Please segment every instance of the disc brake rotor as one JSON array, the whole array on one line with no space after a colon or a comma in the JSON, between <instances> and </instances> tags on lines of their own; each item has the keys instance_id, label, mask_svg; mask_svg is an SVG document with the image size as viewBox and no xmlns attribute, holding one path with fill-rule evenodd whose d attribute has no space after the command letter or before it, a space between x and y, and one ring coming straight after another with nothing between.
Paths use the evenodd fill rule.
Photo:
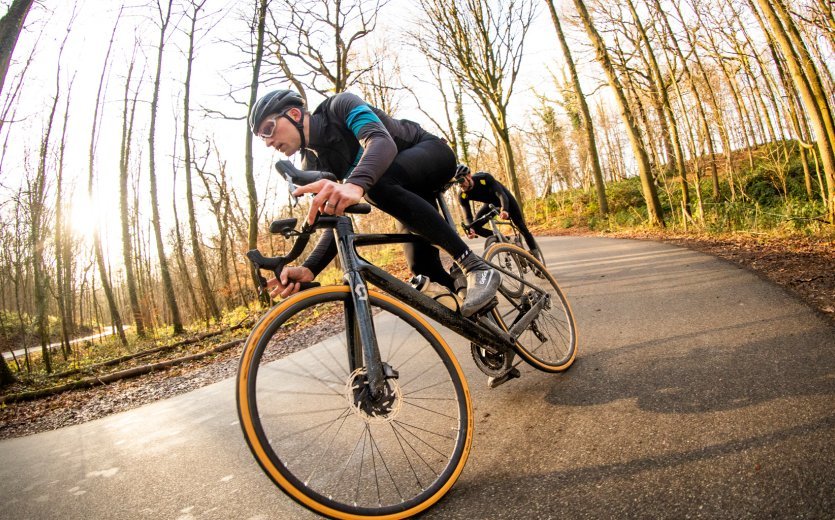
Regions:
<instances>
[{"instance_id":1,"label":"disc brake rotor","mask_svg":"<svg viewBox=\"0 0 835 520\"><path fill-rule=\"evenodd\" d=\"M353 413L359 416L368 423L383 423L393 421L400 412L402 405L402 394L400 386L396 378L387 378L383 386L381 395L374 399L370 394L365 367L361 367L355 370L348 378L344 391L345 396Z\"/></svg>"}]
</instances>

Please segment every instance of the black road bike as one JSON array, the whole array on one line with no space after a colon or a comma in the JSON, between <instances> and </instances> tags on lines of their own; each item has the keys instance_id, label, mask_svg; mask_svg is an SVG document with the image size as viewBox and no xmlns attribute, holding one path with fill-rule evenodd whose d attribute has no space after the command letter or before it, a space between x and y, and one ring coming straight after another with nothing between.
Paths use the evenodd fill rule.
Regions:
<instances>
[{"instance_id":1,"label":"black road bike","mask_svg":"<svg viewBox=\"0 0 835 520\"><path fill-rule=\"evenodd\" d=\"M254 249L247 256L259 271L260 291L267 291L260 269L279 274L283 266L299 258L314 231L333 228L345 283L326 287L313 283L269 309L255 326L245 344L236 381L238 412L244 437L259 465L280 489L304 507L330 518L405 518L423 512L446 494L460 475L472 446L473 422L471 399L464 373L444 338L428 321L429 317L472 342L474 358L480 369L501 383L519 374L513 363L514 355L545 372L562 372L571 366L578 350L575 323L569 304L556 281L535 257L514 245L498 242L485 253L485 261L522 290L511 293L503 284L489 307L467 319L363 258L358 250L365 246L422 241L412 234L355 234L351 217L319 215L312 225L305 223L298 229L297 218L274 221L269 231L296 239L288 255L269 258ZM294 184L306 184L331 174L298 171L288 162L276 166ZM506 269L494 260L501 255L511 255L531 268L525 273ZM311 346L300 349L296 346L307 332L319 335ZM366 203L347 208L346 213L362 214L371 211ZM448 210L439 195L441 209L451 223Z\"/></svg>"}]
</instances>

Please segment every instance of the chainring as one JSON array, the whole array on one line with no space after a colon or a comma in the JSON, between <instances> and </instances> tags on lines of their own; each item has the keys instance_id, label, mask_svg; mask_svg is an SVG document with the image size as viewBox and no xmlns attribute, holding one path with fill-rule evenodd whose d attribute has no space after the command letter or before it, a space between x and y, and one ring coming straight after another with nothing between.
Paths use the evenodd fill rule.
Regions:
<instances>
[{"instance_id":1,"label":"chainring","mask_svg":"<svg viewBox=\"0 0 835 520\"><path fill-rule=\"evenodd\" d=\"M503 375L508 372L512 366L514 352L498 352L494 353L474 343L471 343L471 353L476 366L485 374L492 377L498 377Z\"/></svg>"}]
</instances>

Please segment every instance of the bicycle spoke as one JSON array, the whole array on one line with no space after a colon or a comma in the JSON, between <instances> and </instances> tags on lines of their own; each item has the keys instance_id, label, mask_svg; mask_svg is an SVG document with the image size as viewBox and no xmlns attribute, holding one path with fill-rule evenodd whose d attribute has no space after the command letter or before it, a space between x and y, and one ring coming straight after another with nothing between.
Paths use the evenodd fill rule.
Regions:
<instances>
[{"instance_id":1,"label":"bicycle spoke","mask_svg":"<svg viewBox=\"0 0 835 520\"><path fill-rule=\"evenodd\" d=\"M404 404L408 404L415 407L440 416L455 420L458 418L425 407L423 407L411 402L411 400L407 400Z\"/></svg>"},{"instance_id":2,"label":"bicycle spoke","mask_svg":"<svg viewBox=\"0 0 835 520\"><path fill-rule=\"evenodd\" d=\"M326 511L310 504L324 504L349 516L364 517L370 509L384 511L388 516L436 497L448 480L457 476L469 443L468 416L470 409L458 370L440 336L400 307L377 299L373 304L374 326L381 361L395 370L399 376L383 380L384 399L371 399L366 392L367 376L362 365L349 374L347 336L356 325L349 323L335 331L336 335L291 356L277 357L257 354L251 374L255 379L253 400L260 406L262 414L252 419L260 430L258 443L269 456L258 458L263 468L276 466L280 472L294 478L275 482L296 497L310 497L303 503L320 514ZM316 317L333 315L334 304L341 304L349 294L335 291L306 306L296 306L287 313L300 327L316 326ZM280 326L265 328L275 337L284 336ZM270 337L259 342L266 350L274 343Z\"/></svg>"},{"instance_id":3,"label":"bicycle spoke","mask_svg":"<svg viewBox=\"0 0 835 520\"><path fill-rule=\"evenodd\" d=\"M504 299L494 311L493 316L509 331L530 309L544 298L548 298L548 305L539 309L533 321L516 338L516 349L523 359L539 369L553 372L565 370L571 365L576 344L573 318L560 290L552 278L535 262L513 247L500 244L491 249L489 261L500 263L503 259L512 256L518 260L517 264L527 266L522 272L525 280L518 291L514 293L515 285L503 282L500 291ZM520 278L510 275L514 279Z\"/></svg>"},{"instance_id":4,"label":"bicycle spoke","mask_svg":"<svg viewBox=\"0 0 835 520\"><path fill-rule=\"evenodd\" d=\"M410 434L418 441L426 447L443 457L446 454L444 454L415 434L411 429L413 429L446 438L451 439L450 437L446 437L440 434L435 433L413 425L409 425L398 421L396 423L403 428L403 431Z\"/></svg>"}]
</instances>

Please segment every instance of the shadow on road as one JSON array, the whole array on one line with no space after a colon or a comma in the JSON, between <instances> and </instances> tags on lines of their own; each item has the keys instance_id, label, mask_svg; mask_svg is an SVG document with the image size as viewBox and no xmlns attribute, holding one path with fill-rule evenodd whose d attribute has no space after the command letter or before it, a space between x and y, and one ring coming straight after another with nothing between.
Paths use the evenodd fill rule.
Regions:
<instances>
[{"instance_id":1,"label":"shadow on road","mask_svg":"<svg viewBox=\"0 0 835 520\"><path fill-rule=\"evenodd\" d=\"M660 338L582 355L569 372L546 394L545 401L555 405L580 406L606 403L622 399L636 399L639 409L662 413L698 413L736 409L775 399L815 395L835 397L835 347L826 343L831 337L814 330L789 334L766 339L742 339L742 345L704 344L707 337L751 335L758 322L754 321L699 333ZM787 315L781 319L796 320L799 316Z\"/></svg>"}]
</instances>

